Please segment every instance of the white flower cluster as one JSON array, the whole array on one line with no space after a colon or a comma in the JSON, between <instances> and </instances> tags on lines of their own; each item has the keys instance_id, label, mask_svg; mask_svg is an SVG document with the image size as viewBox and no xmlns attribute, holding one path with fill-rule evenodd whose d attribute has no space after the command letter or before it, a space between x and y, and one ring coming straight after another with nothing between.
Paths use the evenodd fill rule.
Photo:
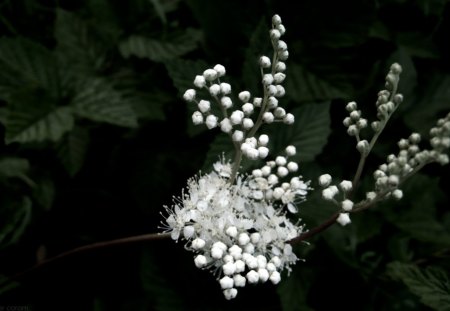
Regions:
<instances>
[{"instance_id":1,"label":"white flower cluster","mask_svg":"<svg viewBox=\"0 0 450 311\"><path fill-rule=\"evenodd\" d=\"M298 258L292 251L292 246L287 242L302 233L303 227L291 222L280 209L281 205L295 205L294 199L303 200L310 186L299 177L292 178L289 183L282 183L280 188L277 175L271 174L271 169L277 165L270 163L246 178L238 174L235 185L229 182L231 164L222 162L215 163L213 172L188 181L188 188L181 198L176 200L173 207L165 209L169 214L165 221L165 229L174 240L185 239L187 248L197 254L194 259L195 265L199 268L209 269L218 275L219 282L227 299L233 299L237 294L237 287L244 287L247 283L254 284L269 281L276 284L281 280L280 272L296 262Z\"/></svg>"},{"instance_id":2,"label":"white flower cluster","mask_svg":"<svg viewBox=\"0 0 450 311\"><path fill-rule=\"evenodd\" d=\"M347 198L347 195L353 190L353 185L351 181L345 180L341 181L338 186L334 185L331 185L332 181L332 176L328 174L324 174L319 177L318 181L319 185L323 188L322 193L322 198L328 201L332 201L333 202L340 207L341 211L336 221L343 226L348 225L351 221L349 216L349 212L353 209L354 202ZM342 190L342 195L339 201L335 198Z\"/></svg>"},{"instance_id":3,"label":"white flower cluster","mask_svg":"<svg viewBox=\"0 0 450 311\"><path fill-rule=\"evenodd\" d=\"M278 99L286 94L282 84L286 77L286 66L284 62L288 57L287 44L279 38L286 32L279 16L275 15L272 19L272 28L270 32L270 36L274 50L272 62L268 56L260 56L259 63L262 74L262 83L264 92L262 97L252 97L249 91L243 91L238 94L239 108L234 100L233 102L231 84L220 81L226 72L225 67L219 64L204 71L202 75L196 75L193 84L198 89L206 89L220 109L222 116L215 115L212 110L212 104L209 100L199 99L197 89L188 89L182 97L188 102L194 102L197 106L198 110L193 113L192 120L195 125L205 124L208 129L220 127L221 131L230 135L236 146L240 148L244 156L253 160L266 158L268 154L267 142L263 138L255 139L254 134L262 123L282 122L286 124L293 124L295 119L293 115L278 105ZM259 113L255 114L258 109Z\"/></svg>"},{"instance_id":4,"label":"white flower cluster","mask_svg":"<svg viewBox=\"0 0 450 311\"><path fill-rule=\"evenodd\" d=\"M442 165L449 163L449 159L448 155L444 153L450 146L450 112L446 117L438 120L437 125L430 130L430 143L433 149L429 150L425 149L421 151L419 144L421 140L421 136L417 133L411 134L408 139L401 139L398 143L400 151L397 155L391 154L387 157L387 162L381 165L374 173L376 192L384 192L396 199L401 199L403 195L402 191L398 187L401 181L414 171L418 167L432 162L436 162Z\"/></svg>"},{"instance_id":5,"label":"white flower cluster","mask_svg":"<svg viewBox=\"0 0 450 311\"><path fill-rule=\"evenodd\" d=\"M258 128L264 123L282 122L291 125L294 121L294 116L278 105L278 99L286 94L282 84L285 79L286 61L288 57L287 44L279 38L286 32L279 16L275 15L272 19L272 27L270 36L274 50L272 60L266 56L261 56L259 62L263 92L262 97L252 97L249 91L241 91L233 101L231 85L221 81L226 72L224 66L217 65L196 76L193 83L196 89L188 89L183 96L185 100L197 104L197 109L192 116L193 124L205 124L208 129L219 127L221 131L229 135L235 147L235 163L230 164L224 159L214 164L214 172L189 180L187 191L178 199L174 200L174 206L165 208L169 215L165 221L164 228L175 241L181 238L186 240L186 248L196 253L194 261L198 268L208 269L217 274L226 299L236 298L238 287L243 287L248 283L252 284L270 281L276 285L281 279L280 272L284 269L291 270L290 266L298 260L289 241L299 236L303 231L303 227L287 218L283 206L291 213L297 213L297 204L301 203L310 189L309 182L302 181L302 175L288 179L288 174L298 172L298 163L288 160L297 153L295 146L286 146L285 155L280 155L260 168L252 171L251 175L245 176L238 172L242 155L253 160L266 158L269 153L269 135L256 135ZM214 112L211 101L198 98L199 90L207 90L221 116ZM238 101L241 107L235 107Z\"/></svg>"}]
</instances>

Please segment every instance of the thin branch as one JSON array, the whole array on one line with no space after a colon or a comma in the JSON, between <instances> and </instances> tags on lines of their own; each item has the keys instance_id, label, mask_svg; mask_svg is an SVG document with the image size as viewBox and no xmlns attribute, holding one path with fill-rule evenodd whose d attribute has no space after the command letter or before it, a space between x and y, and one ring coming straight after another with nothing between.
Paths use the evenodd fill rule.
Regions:
<instances>
[{"instance_id":1,"label":"thin branch","mask_svg":"<svg viewBox=\"0 0 450 311\"><path fill-rule=\"evenodd\" d=\"M31 273L44 267L72 256L86 252L114 246L126 245L127 244L141 242L161 240L169 238L170 234L167 233L163 234L153 233L151 234L147 234L134 236L107 241L99 242L94 243L75 248L55 256L42 261L30 268L14 275L9 278L9 282L16 281Z\"/></svg>"}]
</instances>

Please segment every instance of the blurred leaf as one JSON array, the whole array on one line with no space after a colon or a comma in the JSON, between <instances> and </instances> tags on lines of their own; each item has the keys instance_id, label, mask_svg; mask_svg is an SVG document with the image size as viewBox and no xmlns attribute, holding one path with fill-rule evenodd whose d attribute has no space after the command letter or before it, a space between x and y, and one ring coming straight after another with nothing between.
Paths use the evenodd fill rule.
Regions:
<instances>
[{"instance_id":1,"label":"blurred leaf","mask_svg":"<svg viewBox=\"0 0 450 311\"><path fill-rule=\"evenodd\" d=\"M282 127L277 128L273 140L274 150L281 152L287 145L294 145L298 153L289 160L301 163L314 160L315 156L319 154L327 142L328 137L330 133L330 103L322 103L320 104L306 104L294 109L290 112L295 115L295 123L292 125L282 125Z\"/></svg>"},{"instance_id":2,"label":"blurred leaf","mask_svg":"<svg viewBox=\"0 0 450 311\"><path fill-rule=\"evenodd\" d=\"M68 72L70 74L81 75L85 73L91 72L101 67L104 61L103 51L98 38L95 38L92 31L88 28L88 24L72 13L59 9L56 11L55 34L54 34L58 44L58 52L62 53L61 57L66 65L75 68Z\"/></svg>"},{"instance_id":3,"label":"blurred leaf","mask_svg":"<svg viewBox=\"0 0 450 311\"><path fill-rule=\"evenodd\" d=\"M416 0L416 2L419 7L423 13L427 16L433 15L437 16L441 16L444 10L446 5L449 2L446 0Z\"/></svg>"},{"instance_id":4,"label":"blurred leaf","mask_svg":"<svg viewBox=\"0 0 450 311\"><path fill-rule=\"evenodd\" d=\"M0 178L20 177L27 174L29 170L30 166L28 161L27 159L19 158L14 158L11 157L7 158L1 158L0 161Z\"/></svg>"},{"instance_id":5,"label":"blurred leaf","mask_svg":"<svg viewBox=\"0 0 450 311\"><path fill-rule=\"evenodd\" d=\"M165 120L166 118L163 108L167 104L175 98L163 92L159 92L155 90L150 93L146 94L137 94L131 101L133 109L139 119L152 120Z\"/></svg>"},{"instance_id":6,"label":"blurred leaf","mask_svg":"<svg viewBox=\"0 0 450 311\"><path fill-rule=\"evenodd\" d=\"M110 123L110 124L132 128L137 126L137 117L129 100L123 96L120 92L114 89L110 84L103 80L99 79L93 79L85 83L73 99L71 104L72 104L75 113L79 116L89 119L93 121Z\"/></svg>"},{"instance_id":7,"label":"blurred leaf","mask_svg":"<svg viewBox=\"0 0 450 311\"><path fill-rule=\"evenodd\" d=\"M272 59L272 56L266 54L270 52L273 53L273 51L270 43L269 28L269 24L265 18L261 18L250 38L248 46L245 52L245 60L242 69L242 74L245 85L245 89L249 91L253 94L257 94L258 92L262 92L261 77L261 70L258 63L259 59L262 55L265 55Z\"/></svg>"},{"instance_id":8,"label":"blurred leaf","mask_svg":"<svg viewBox=\"0 0 450 311\"><path fill-rule=\"evenodd\" d=\"M183 55L196 49L198 44L202 37L200 30L191 29L187 29L186 32L171 41L164 41L148 38L138 35L134 35L121 42L119 46L120 51L123 57L128 58L131 56L135 56L139 58L146 58L156 62L161 62L178 58L178 57Z\"/></svg>"},{"instance_id":9,"label":"blurred leaf","mask_svg":"<svg viewBox=\"0 0 450 311\"><path fill-rule=\"evenodd\" d=\"M8 38L4 37L0 39L0 98L7 100L16 89L36 89L41 88L46 90L54 96L59 92L59 87L57 67L52 53L39 44L24 38Z\"/></svg>"},{"instance_id":10,"label":"blurred leaf","mask_svg":"<svg viewBox=\"0 0 450 311\"><path fill-rule=\"evenodd\" d=\"M196 75L200 75L209 67L204 61L200 60L195 61L179 59L175 59L168 62L164 62L169 75L172 80L173 84L178 91L181 96L186 90L194 87L193 82Z\"/></svg>"},{"instance_id":11,"label":"blurred leaf","mask_svg":"<svg viewBox=\"0 0 450 311\"><path fill-rule=\"evenodd\" d=\"M426 135L429 129L435 125L437 116L439 117L444 111L447 112L450 108L450 75L435 73L422 88L424 91L423 93L415 96L416 99L413 103L411 109L405 114L404 119L405 123L413 130L418 131Z\"/></svg>"},{"instance_id":12,"label":"blurred leaf","mask_svg":"<svg viewBox=\"0 0 450 311\"><path fill-rule=\"evenodd\" d=\"M7 204L7 208L2 210L2 220L0 226L0 249L17 242L24 232L31 219L31 212L32 202L28 197L24 196L20 200L2 200L2 204Z\"/></svg>"},{"instance_id":13,"label":"blurred leaf","mask_svg":"<svg viewBox=\"0 0 450 311\"><path fill-rule=\"evenodd\" d=\"M294 102L307 102L328 100L345 97L345 94L337 88L333 86L328 82L318 77L314 74L308 71L300 65L296 64L290 64L287 72L286 85L286 93Z\"/></svg>"},{"instance_id":14,"label":"blurred leaf","mask_svg":"<svg viewBox=\"0 0 450 311\"><path fill-rule=\"evenodd\" d=\"M83 166L87 150L89 143L89 132L85 129L80 127L76 127L66 135L59 144L57 148L57 155L61 162L64 166L68 173L72 176L76 175Z\"/></svg>"},{"instance_id":15,"label":"blurred leaf","mask_svg":"<svg viewBox=\"0 0 450 311\"><path fill-rule=\"evenodd\" d=\"M158 265L152 253L148 250L144 250L141 261L141 279L144 290L149 296L148 298L154 301L154 309L158 311L183 310L183 304L179 296L173 288L173 285L169 284L168 280L164 278L164 272L158 268Z\"/></svg>"},{"instance_id":16,"label":"blurred leaf","mask_svg":"<svg viewBox=\"0 0 450 311\"><path fill-rule=\"evenodd\" d=\"M0 295L1 295L19 286L19 283L15 282L10 282L8 277L4 276L5 275L0 275Z\"/></svg>"},{"instance_id":17,"label":"blurred leaf","mask_svg":"<svg viewBox=\"0 0 450 311\"><path fill-rule=\"evenodd\" d=\"M167 20L164 8L162 3L158 0L149 0L149 1L152 5L160 19L163 24L167 24Z\"/></svg>"},{"instance_id":18,"label":"blurred leaf","mask_svg":"<svg viewBox=\"0 0 450 311\"><path fill-rule=\"evenodd\" d=\"M234 148L232 140L229 135L223 133L219 133L211 143L204 162L202 169L203 172L207 172L211 171L214 163L219 161L219 157L223 157L227 160L234 161Z\"/></svg>"},{"instance_id":19,"label":"blurred leaf","mask_svg":"<svg viewBox=\"0 0 450 311\"><path fill-rule=\"evenodd\" d=\"M309 311L313 310L307 304L307 297L311 281L308 279L311 278L311 273L303 270L299 267L296 267L291 275L284 278L278 287L277 292L279 296L282 308L283 311Z\"/></svg>"},{"instance_id":20,"label":"blurred leaf","mask_svg":"<svg viewBox=\"0 0 450 311\"><path fill-rule=\"evenodd\" d=\"M395 280L400 280L408 287L411 292L418 296L424 304L436 310L442 311L446 311L450 310L450 283L446 274L445 271L437 267L428 267L425 269L421 269L414 265L397 262L391 262L387 268L387 274Z\"/></svg>"},{"instance_id":21,"label":"blurred leaf","mask_svg":"<svg viewBox=\"0 0 450 311\"><path fill-rule=\"evenodd\" d=\"M450 245L450 232L437 220L435 207L443 196L439 186L439 181L437 178L433 179L421 174L416 174L413 178L406 183L403 187L405 202L396 202L386 208L381 210L388 220L395 226L406 232L412 237L418 240L435 244ZM402 210L398 205L403 206Z\"/></svg>"},{"instance_id":22,"label":"blurred leaf","mask_svg":"<svg viewBox=\"0 0 450 311\"><path fill-rule=\"evenodd\" d=\"M438 48L435 44L432 39L428 34L424 34L416 32L401 32L396 34L396 41L398 45L412 56L415 57L430 59L437 59L441 56Z\"/></svg>"},{"instance_id":23,"label":"blurred leaf","mask_svg":"<svg viewBox=\"0 0 450 311\"><path fill-rule=\"evenodd\" d=\"M36 185L33 190L33 199L41 206L46 210L50 210L53 205L54 200L55 196L55 185L52 179L48 178L42 178L36 182Z\"/></svg>"},{"instance_id":24,"label":"blurred leaf","mask_svg":"<svg viewBox=\"0 0 450 311\"><path fill-rule=\"evenodd\" d=\"M72 129L74 122L72 114L72 109L69 107L46 107L46 109L41 109L44 108L31 105L15 105L9 107L7 119L5 123L6 131L5 140L7 144L14 142L24 143L50 141L57 141L61 138L63 134Z\"/></svg>"}]
</instances>

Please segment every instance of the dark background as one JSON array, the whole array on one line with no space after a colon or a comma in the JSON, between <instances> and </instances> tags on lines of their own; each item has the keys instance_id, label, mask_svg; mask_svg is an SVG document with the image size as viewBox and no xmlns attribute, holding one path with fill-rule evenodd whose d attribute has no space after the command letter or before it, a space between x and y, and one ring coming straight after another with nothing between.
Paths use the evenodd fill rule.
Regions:
<instances>
[{"instance_id":1,"label":"dark background","mask_svg":"<svg viewBox=\"0 0 450 311\"><path fill-rule=\"evenodd\" d=\"M298 145L301 172L317 188L316 179L321 173L330 173L338 179L352 179L358 160L354 139L347 136L342 121L346 114L344 107L348 101L356 100L365 117L374 120L376 96L392 61L404 66L399 89L407 98L386 129L368 162L360 196L373 187L371 173L391 153L397 153L396 141L417 130L427 139L429 128L450 109L450 4L445 0L325 1L253 1L91 0L79 1L1 0L0 7L0 124L0 207L0 307L13 306L37 310L430 310L450 310L449 279L450 216L449 209L449 166L430 165L404 185L405 198L399 202L387 201L352 218L352 224L344 228L336 226L294 249L305 262L299 262L278 287L267 284L242 288L234 301L226 301L213 275L195 268L191 253L169 240L129 244L79 254L25 275L18 286L8 287L7 277L34 265L37 261L88 243L160 231L161 211L200 169L208 169L219 153L233 150L217 131L207 131L190 125L191 108L181 98L181 94L202 71L218 62L227 68L227 80L235 88L259 92L257 57L271 51L267 31L274 13L282 16L290 55L287 65L286 97L280 103L297 116L295 128L277 127L264 130L285 142ZM335 211L313 195L298 208L307 228L314 227ZM274 155L284 145L274 144Z\"/></svg>"}]
</instances>

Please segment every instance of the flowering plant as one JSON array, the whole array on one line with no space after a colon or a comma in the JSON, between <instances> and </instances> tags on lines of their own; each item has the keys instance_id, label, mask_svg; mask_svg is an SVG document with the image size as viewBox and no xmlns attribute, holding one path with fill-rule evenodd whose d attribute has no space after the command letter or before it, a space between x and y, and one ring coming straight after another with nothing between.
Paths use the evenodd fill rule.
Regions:
<instances>
[{"instance_id":1,"label":"flowering plant","mask_svg":"<svg viewBox=\"0 0 450 311\"><path fill-rule=\"evenodd\" d=\"M226 299L236 298L237 287L270 281L276 285L281 279L280 272L294 264L298 259L290 243L300 240L305 230L299 219L294 223L287 213L297 214L298 206L312 189L309 181L304 181L302 175L287 177L299 170L299 164L288 159L297 153L295 145L286 146L284 155L279 155L247 175L239 171L242 157L253 160L269 158L269 135L257 133L262 125L280 121L291 126L295 121L293 115L285 111L279 101L285 94L283 83L286 77L286 61L289 55L287 45L281 38L286 30L279 15L274 15L269 33L273 49L273 57L261 56L259 60L262 89L261 97L253 96L246 90L239 92L237 101L232 98L232 87L224 80L226 71L223 65L218 64L195 77L193 83L196 88L186 90L183 97L186 102L199 108L192 115L192 122L196 125L204 125L209 129L220 128L233 142L235 153L233 162L223 157L213 165L213 171L190 179L187 188L171 207L165 207L167 214L162 228L175 240L186 240L186 248L196 254L194 260L196 267L209 269L216 274ZM369 123L362 115L355 102L350 102L345 106L350 115L343 120L348 134L356 138L356 148L360 154L360 160L353 181L343 180L338 185L332 184L332 177L328 174L321 175L318 180L323 199L334 203L339 211L320 230L324 229L335 221L344 226L351 222L349 214L363 210L382 200L392 197L398 200L403 196L400 185L427 164L434 162L444 165L450 161L445 151L450 147L450 113L430 131L432 149L421 150L418 145L422 137L417 133L411 134L408 139L401 139L398 144L401 150L398 155L390 154L387 159L374 173L375 185L373 191L366 192L366 198L355 204L353 194L357 187L367 158L389 120L403 100L398 88L402 67L395 62L386 77L385 89L380 91L376 102L377 120L370 123L374 136L369 140L362 138L362 133ZM212 101L199 97L199 90L206 90Z\"/></svg>"}]
</instances>

